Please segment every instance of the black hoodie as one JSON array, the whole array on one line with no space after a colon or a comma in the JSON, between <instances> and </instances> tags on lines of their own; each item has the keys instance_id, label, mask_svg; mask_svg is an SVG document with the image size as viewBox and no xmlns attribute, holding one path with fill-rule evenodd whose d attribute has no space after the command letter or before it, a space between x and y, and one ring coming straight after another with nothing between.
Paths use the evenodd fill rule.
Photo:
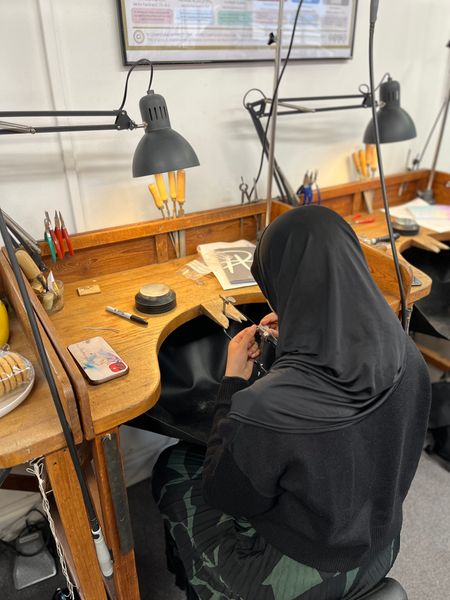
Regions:
<instances>
[{"instance_id":1,"label":"black hoodie","mask_svg":"<svg viewBox=\"0 0 450 600\"><path fill-rule=\"evenodd\" d=\"M240 378L225 378L220 388L213 428L208 446L204 472L204 497L209 504L233 515L247 517L268 542L293 559L320 570L343 571L353 569L383 550L401 531L402 504L416 470L426 430L430 399L430 385L426 366L371 277L358 241L350 226L332 210L315 206L292 210L279 217L265 230L255 253L252 273L279 318L279 339L276 359L267 376L250 385Z\"/></svg>"}]
</instances>

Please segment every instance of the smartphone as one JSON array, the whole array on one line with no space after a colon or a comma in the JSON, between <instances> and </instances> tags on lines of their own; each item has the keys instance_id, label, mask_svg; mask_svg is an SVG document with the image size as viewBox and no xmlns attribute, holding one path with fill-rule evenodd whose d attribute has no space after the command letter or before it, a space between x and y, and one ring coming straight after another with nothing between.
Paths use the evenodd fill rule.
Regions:
<instances>
[{"instance_id":1,"label":"smartphone","mask_svg":"<svg viewBox=\"0 0 450 600\"><path fill-rule=\"evenodd\" d=\"M128 366L121 358L102 337L98 336L75 343L68 346L69 351L88 380L93 384L99 384L126 374L129 370Z\"/></svg>"}]
</instances>

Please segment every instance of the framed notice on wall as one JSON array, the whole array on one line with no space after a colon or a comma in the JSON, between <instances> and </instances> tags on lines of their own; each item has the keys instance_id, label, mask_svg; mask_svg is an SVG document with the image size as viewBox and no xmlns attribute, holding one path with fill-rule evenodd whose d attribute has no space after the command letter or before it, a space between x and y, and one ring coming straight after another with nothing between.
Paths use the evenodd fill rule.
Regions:
<instances>
[{"instance_id":1,"label":"framed notice on wall","mask_svg":"<svg viewBox=\"0 0 450 600\"><path fill-rule=\"evenodd\" d=\"M155 63L181 63L255 61L274 60L274 46L268 46L270 32L276 34L279 2L275 0L118 0L124 62L128 65L144 57ZM354 33L358 0L303 0L292 52L291 59L347 59L352 57ZM296 14L300 0L285 0L283 35L283 47L287 50Z\"/></svg>"}]
</instances>

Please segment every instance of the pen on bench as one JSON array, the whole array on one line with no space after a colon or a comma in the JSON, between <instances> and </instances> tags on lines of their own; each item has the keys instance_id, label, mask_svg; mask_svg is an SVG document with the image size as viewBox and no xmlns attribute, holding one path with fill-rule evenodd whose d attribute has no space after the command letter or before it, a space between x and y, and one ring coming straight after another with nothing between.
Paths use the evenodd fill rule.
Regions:
<instances>
[{"instance_id":1,"label":"pen on bench","mask_svg":"<svg viewBox=\"0 0 450 600\"><path fill-rule=\"evenodd\" d=\"M125 318L134 322L139 323L144 325L148 325L148 321L143 318L138 316L118 309L110 306L108 306L104 309L107 311L118 316Z\"/></svg>"}]
</instances>

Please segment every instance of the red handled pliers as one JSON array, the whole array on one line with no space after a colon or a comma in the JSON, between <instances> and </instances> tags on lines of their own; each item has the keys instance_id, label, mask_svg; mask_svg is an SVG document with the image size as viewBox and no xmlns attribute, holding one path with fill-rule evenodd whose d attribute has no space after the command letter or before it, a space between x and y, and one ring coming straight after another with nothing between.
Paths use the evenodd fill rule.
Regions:
<instances>
[{"instance_id":1,"label":"red handled pliers","mask_svg":"<svg viewBox=\"0 0 450 600\"><path fill-rule=\"evenodd\" d=\"M68 251L71 256L73 256L74 255L74 251L70 236L66 228L64 220L61 214L61 212L59 212L59 222L62 238L64 238L66 242Z\"/></svg>"},{"instance_id":2,"label":"red handled pliers","mask_svg":"<svg viewBox=\"0 0 450 600\"><path fill-rule=\"evenodd\" d=\"M64 246L64 242L60 224L60 220L57 212L55 209L55 214L54 219L55 227L54 231L59 244L60 250L61 248L62 257L64 257L65 251Z\"/></svg>"}]
</instances>

